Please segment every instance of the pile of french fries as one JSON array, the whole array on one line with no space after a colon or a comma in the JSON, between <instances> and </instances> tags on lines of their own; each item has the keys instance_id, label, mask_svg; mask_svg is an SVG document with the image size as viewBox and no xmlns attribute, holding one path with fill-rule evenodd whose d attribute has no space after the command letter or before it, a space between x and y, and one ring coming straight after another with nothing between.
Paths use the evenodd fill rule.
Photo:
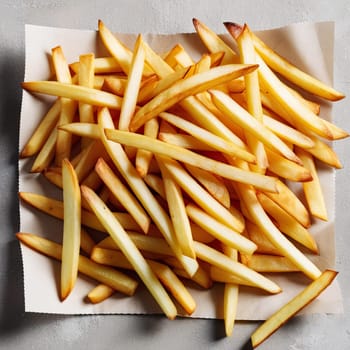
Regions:
<instances>
[{"instance_id":1,"label":"pile of french fries","mask_svg":"<svg viewBox=\"0 0 350 350\"><path fill-rule=\"evenodd\" d=\"M62 219L62 240L58 243L32 233L21 232L16 235L21 242L43 254L61 261L60 298L65 301L73 289L79 272L96 280L96 285L87 296L92 303L99 303L117 292L132 296L139 283L143 283L168 319L174 319L179 313L178 308L191 316L197 305L186 285L189 280L204 289L210 289L214 283L224 283L224 320L227 337L232 334L239 300L239 285L260 289L265 293L278 294L282 289L264 273L300 271L310 279L310 285L299 295L266 321L251 337L252 345L256 346L324 290L338 274L332 270L321 271L304 253L318 254L317 244L309 229L314 220L327 220L327 210L317 168L317 162L339 169L342 165L328 142L348 137L348 132L319 117L320 105L304 96L301 91L332 101L341 100L344 95L289 63L254 34L247 25L224 23L237 45L234 50L206 25L194 18L194 27L207 51L197 60L191 57L180 43L164 54L156 52L139 35L132 49L126 47L101 20L98 24L98 33L109 57L95 57L95 53L82 53L77 62L67 62L62 46L53 47L51 56L54 75L46 81L23 82L22 87L30 93L56 96L55 101L21 151L20 158L33 157L31 173L39 173L62 190L63 201L35 193L23 192L19 194L22 201L52 216ZM305 200L301 200L287 185L291 182L301 182ZM90 234L99 231L101 239L96 242Z\"/></svg>"}]
</instances>

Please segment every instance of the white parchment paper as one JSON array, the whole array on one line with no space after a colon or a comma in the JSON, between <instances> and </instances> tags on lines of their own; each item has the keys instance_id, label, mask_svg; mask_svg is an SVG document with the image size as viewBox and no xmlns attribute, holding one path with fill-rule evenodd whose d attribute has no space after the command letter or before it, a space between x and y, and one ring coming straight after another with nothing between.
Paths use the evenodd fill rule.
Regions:
<instances>
[{"instance_id":1,"label":"white parchment paper","mask_svg":"<svg viewBox=\"0 0 350 350\"><path fill-rule=\"evenodd\" d=\"M24 271L25 311L32 312L71 314L133 314L160 313L160 309L146 290L140 286L135 296L127 297L117 294L97 306L86 302L85 296L97 283L81 275L71 295L63 303L58 298L59 263L37 253L21 244ZM301 68L314 75L325 82L332 83L333 51L333 40L334 24L329 22L315 23L306 23L270 30L258 33L269 45ZM103 48L96 31L75 30L26 25L26 56L25 81L46 80L50 75L49 56L53 47L61 45L69 62L77 61L81 53L95 52L96 56L103 55ZM237 318L241 320L249 320L266 319L270 314L295 295L311 281L299 273L292 273L283 276L275 274L268 276L283 288L283 293L276 295L267 295L260 291L241 287L240 292ZM320 255L310 257L320 269L333 268L335 263L334 200L335 187L333 171L327 167L321 167L320 173L329 214L329 222L316 221L311 230L319 245ZM62 233L62 222L39 212L21 202L20 207L20 228L22 232L36 233L60 242ZM20 149L21 149L48 108L51 98L30 94L24 91L22 105L20 133ZM216 286L208 291L197 288L189 288L197 303L197 308L192 317L211 318L222 318L223 286ZM165 52L176 43L181 43L194 58L206 51L196 34L161 35L144 35L144 39L158 52ZM28 173L33 160L19 160L19 190L41 193L58 198L62 195L41 176ZM305 313L342 313L343 309L340 289L336 281L317 299L301 312ZM132 48L135 40L135 35L116 34L126 45ZM331 104L321 101L322 116L331 120ZM228 36L223 35L224 40L233 43Z\"/></svg>"}]
</instances>

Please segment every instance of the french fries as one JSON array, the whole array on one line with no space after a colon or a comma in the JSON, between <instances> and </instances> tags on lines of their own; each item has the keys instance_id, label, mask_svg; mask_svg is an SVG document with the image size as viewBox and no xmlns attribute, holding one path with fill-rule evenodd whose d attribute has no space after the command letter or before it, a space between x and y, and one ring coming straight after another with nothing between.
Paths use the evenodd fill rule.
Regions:
<instances>
[{"instance_id":1,"label":"french fries","mask_svg":"<svg viewBox=\"0 0 350 350\"><path fill-rule=\"evenodd\" d=\"M225 26L237 44L238 52L198 19L193 19L195 30L207 50L198 57L192 57L179 42L165 53L158 53L139 34L132 49L128 48L102 21L98 21L98 33L109 56L98 57L98 52L83 53L72 63L67 62L60 46L53 48L54 77L49 80L23 82L21 87L31 93L51 95L57 97L20 152L21 162L33 156L30 172L43 175L55 185L63 200L56 199L48 195L23 191L19 193L22 205L26 204L62 221L62 245L36 235L21 232L16 235L22 243L41 253L61 261L61 286L60 297L63 303L72 291L79 271L97 280L86 297L94 304L106 301L117 291L133 296L139 282L144 284L167 318L173 319L181 314L194 315L197 305L189 281L206 290L223 282L223 314L226 336L232 334L243 286L256 289L255 293L283 294L282 288L274 282L271 274L303 274L312 281L304 291L268 319L251 337L252 345L256 347L292 316L322 292L336 276L336 271L322 270L294 242L305 247L308 254L320 254L317 241L312 232L312 224L319 219L327 221L327 207L319 178L318 161L335 168L341 168L341 163L327 142L347 137L348 133L319 116L321 104L311 101L295 90L293 84L320 97L333 101L341 99L344 95L295 67L266 45L248 27L226 22ZM96 229L97 241L92 240L85 228ZM294 185L299 185L305 196L293 191ZM131 270L135 279L118 270ZM287 79L282 82L275 72Z\"/></svg>"}]
</instances>

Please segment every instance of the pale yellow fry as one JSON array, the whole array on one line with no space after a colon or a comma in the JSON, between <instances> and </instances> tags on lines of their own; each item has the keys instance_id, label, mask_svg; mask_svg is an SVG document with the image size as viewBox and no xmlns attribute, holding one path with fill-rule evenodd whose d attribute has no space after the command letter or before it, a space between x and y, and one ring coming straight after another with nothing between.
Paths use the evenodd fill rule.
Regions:
<instances>
[{"instance_id":1,"label":"pale yellow fry","mask_svg":"<svg viewBox=\"0 0 350 350\"><path fill-rule=\"evenodd\" d=\"M241 255L241 262L250 268L258 272L263 273L279 273L296 272L300 271L290 260L285 257L281 256L277 256L260 254L256 254L252 255Z\"/></svg>"},{"instance_id":2,"label":"pale yellow fry","mask_svg":"<svg viewBox=\"0 0 350 350\"><path fill-rule=\"evenodd\" d=\"M100 139L100 134L99 129L97 124L89 123L78 122L76 123L71 123L59 126L59 129L63 130L72 134L77 135L83 137L87 137L93 139Z\"/></svg>"},{"instance_id":3,"label":"pale yellow fry","mask_svg":"<svg viewBox=\"0 0 350 350\"><path fill-rule=\"evenodd\" d=\"M119 64L126 75L128 75L132 59L132 52L123 45L107 27L100 19L98 22L98 31L104 45L112 56L114 57Z\"/></svg>"},{"instance_id":4,"label":"pale yellow fry","mask_svg":"<svg viewBox=\"0 0 350 350\"><path fill-rule=\"evenodd\" d=\"M41 172L48 168L54 158L57 136L57 127L55 126L52 130L46 141L37 155L33 163L31 170L31 172Z\"/></svg>"},{"instance_id":5,"label":"pale yellow fry","mask_svg":"<svg viewBox=\"0 0 350 350\"><path fill-rule=\"evenodd\" d=\"M319 277L321 273L317 266L312 262L283 235L272 222L261 206L257 198L255 190L250 186L241 184L237 184L237 187L241 200L245 202L245 206L257 225L265 234L268 239L274 244L276 248L280 249L282 255L286 256L292 262L306 275L311 279L315 279Z\"/></svg>"},{"instance_id":6,"label":"pale yellow fry","mask_svg":"<svg viewBox=\"0 0 350 350\"><path fill-rule=\"evenodd\" d=\"M152 152L147 151L142 149L138 149L136 155L135 161L135 165L136 169L141 176L142 177L144 177L148 172L153 156ZM159 129L159 123L157 118L154 118L145 123L144 128L144 135L148 136L152 138L157 138Z\"/></svg>"},{"instance_id":7,"label":"pale yellow fry","mask_svg":"<svg viewBox=\"0 0 350 350\"><path fill-rule=\"evenodd\" d=\"M122 99L117 95L96 89L77 85L52 81L35 81L31 82L22 82L22 88L29 91L39 93L63 97L93 105L97 106L108 107L108 108L120 110L121 106Z\"/></svg>"},{"instance_id":8,"label":"pale yellow fry","mask_svg":"<svg viewBox=\"0 0 350 350\"><path fill-rule=\"evenodd\" d=\"M247 111L258 120L262 122L263 113L260 95L260 90L258 72L255 71L244 76L245 86L245 93L247 104ZM240 54L241 63L248 64L256 63L255 52L254 46L248 29L245 24L241 31L238 32L235 37L237 42ZM252 135L249 133L245 133L247 143L249 147L255 155L257 159L258 171L264 172L268 165L268 159L262 142L258 140Z\"/></svg>"},{"instance_id":9,"label":"pale yellow fry","mask_svg":"<svg viewBox=\"0 0 350 350\"><path fill-rule=\"evenodd\" d=\"M145 182L147 185L164 199L166 198L165 190L163 181L161 177L157 175L153 174L148 174L143 177L143 178Z\"/></svg>"},{"instance_id":10,"label":"pale yellow fry","mask_svg":"<svg viewBox=\"0 0 350 350\"><path fill-rule=\"evenodd\" d=\"M193 22L195 29L199 36L202 41L209 51L213 53L218 52L224 52L225 54L223 59L222 64L239 63L239 57L220 37L213 31L204 24L197 19L193 17Z\"/></svg>"},{"instance_id":11,"label":"pale yellow fry","mask_svg":"<svg viewBox=\"0 0 350 350\"><path fill-rule=\"evenodd\" d=\"M223 310L224 316L225 330L226 336L231 336L233 332L237 311L238 302L239 294L239 285L232 283L225 283L224 292L224 305ZM227 246L223 246L223 250L225 254L233 260L237 261L238 257L237 250Z\"/></svg>"},{"instance_id":12,"label":"pale yellow fry","mask_svg":"<svg viewBox=\"0 0 350 350\"><path fill-rule=\"evenodd\" d=\"M178 62L176 58L177 55L183 53L181 52L185 51L183 47L180 43L176 43L164 56L164 60L168 65L174 69L177 66ZM192 65L193 64L192 60L188 65Z\"/></svg>"},{"instance_id":13,"label":"pale yellow fry","mask_svg":"<svg viewBox=\"0 0 350 350\"><path fill-rule=\"evenodd\" d=\"M121 130L128 130L130 122L135 112L138 94L142 77L143 67L144 67L145 53L142 44L142 37L143 36L139 35L136 41L133 53L131 64L129 70L128 78L122 103L119 120L118 128Z\"/></svg>"},{"instance_id":14,"label":"pale yellow fry","mask_svg":"<svg viewBox=\"0 0 350 350\"><path fill-rule=\"evenodd\" d=\"M85 229L81 227L80 232L80 246L81 250L90 255L94 246L95 246L95 242L90 235Z\"/></svg>"},{"instance_id":15,"label":"pale yellow fry","mask_svg":"<svg viewBox=\"0 0 350 350\"><path fill-rule=\"evenodd\" d=\"M63 199L63 207L64 211L63 228L62 258L61 273L60 296L62 300L66 299L73 289L78 275L79 254L80 248L81 222L81 198L79 186L79 182L73 167L67 159L62 160Z\"/></svg>"},{"instance_id":16,"label":"pale yellow fry","mask_svg":"<svg viewBox=\"0 0 350 350\"><path fill-rule=\"evenodd\" d=\"M305 206L292 190L283 182L280 180L276 181L277 188L277 192L275 193L268 192L264 192L267 196L276 202L282 208L286 211L297 220L305 227L309 227L311 224L309 212Z\"/></svg>"},{"instance_id":17,"label":"pale yellow fry","mask_svg":"<svg viewBox=\"0 0 350 350\"><path fill-rule=\"evenodd\" d=\"M311 138L299 131L265 114L263 116L263 124L267 127L284 141L294 144L302 148L309 148L313 147L315 143Z\"/></svg>"},{"instance_id":18,"label":"pale yellow fry","mask_svg":"<svg viewBox=\"0 0 350 350\"><path fill-rule=\"evenodd\" d=\"M91 303L96 304L101 302L105 300L114 294L115 290L109 286L108 286L104 284L100 284L95 287L88 293L87 297Z\"/></svg>"},{"instance_id":19,"label":"pale yellow fry","mask_svg":"<svg viewBox=\"0 0 350 350\"><path fill-rule=\"evenodd\" d=\"M88 54L80 55L79 60L78 81L79 85L88 87L89 88L94 88L94 65L95 55L92 53ZM78 105L79 113L79 121L83 122L94 123L94 108L91 104L87 104L80 101ZM82 147L87 146L90 141L86 139L82 139Z\"/></svg>"},{"instance_id":20,"label":"pale yellow fry","mask_svg":"<svg viewBox=\"0 0 350 350\"><path fill-rule=\"evenodd\" d=\"M152 69L160 78L164 78L170 74L174 72L174 71L163 59L163 58L156 53L154 51L144 40L143 42L143 46L145 53L145 59Z\"/></svg>"},{"instance_id":21,"label":"pale yellow fry","mask_svg":"<svg viewBox=\"0 0 350 350\"><path fill-rule=\"evenodd\" d=\"M256 69L257 65L227 65L212 68L208 71L191 76L189 78L181 80L177 82L167 89L163 91L138 110L131 122L130 126L130 130L134 131L138 129L148 120L153 118L162 112L166 110L181 100L189 96L193 95L231 80L248 73Z\"/></svg>"},{"instance_id":22,"label":"pale yellow fry","mask_svg":"<svg viewBox=\"0 0 350 350\"><path fill-rule=\"evenodd\" d=\"M232 284L237 285L256 286L252 283L237 276L237 275L222 269L216 266L212 265L211 264L209 271L210 277L213 281L218 282Z\"/></svg>"},{"instance_id":23,"label":"pale yellow fry","mask_svg":"<svg viewBox=\"0 0 350 350\"><path fill-rule=\"evenodd\" d=\"M222 242L226 245L248 254L253 254L257 248L256 244L251 241L236 231L223 224L196 206L192 204L188 204L186 207L186 211L190 219L194 222L212 235L217 239Z\"/></svg>"},{"instance_id":24,"label":"pale yellow fry","mask_svg":"<svg viewBox=\"0 0 350 350\"><path fill-rule=\"evenodd\" d=\"M265 210L274 220L277 224L279 230L306 247L316 254L318 253L317 243L313 237L307 229L303 226L293 217L287 212L283 209L275 202L264 194L259 192L257 195L259 200L261 204Z\"/></svg>"},{"instance_id":25,"label":"pale yellow fry","mask_svg":"<svg viewBox=\"0 0 350 350\"><path fill-rule=\"evenodd\" d=\"M207 144L211 147L221 152L226 153L232 156L235 156L248 162L255 162L256 160L255 156L249 152L233 143L226 140L210 132L205 129L198 126L172 113L164 112L159 114L159 117L165 120L169 123L184 131L193 136L202 142Z\"/></svg>"},{"instance_id":26,"label":"pale yellow fry","mask_svg":"<svg viewBox=\"0 0 350 350\"><path fill-rule=\"evenodd\" d=\"M239 232L243 230L243 226L241 220L235 216L226 208L211 196L202 186L198 184L188 172L177 162L169 158L161 157L161 160L171 175L180 186L197 204L199 206L218 220L234 230Z\"/></svg>"},{"instance_id":27,"label":"pale yellow fry","mask_svg":"<svg viewBox=\"0 0 350 350\"><path fill-rule=\"evenodd\" d=\"M115 241L142 280L161 308L165 314L169 319L173 319L177 316L177 311L175 306L146 261L138 249L129 237L120 224L109 210L104 203L93 191L83 185L81 189L83 195L88 202L95 214Z\"/></svg>"},{"instance_id":28,"label":"pale yellow fry","mask_svg":"<svg viewBox=\"0 0 350 350\"><path fill-rule=\"evenodd\" d=\"M71 84L72 80L68 64L65 57L61 46L58 46L52 49L52 60L57 81L63 83ZM55 159L56 165L60 166L64 158L70 158L71 142L71 135L66 133L62 131L58 131L57 135ZM74 116L77 108L76 102L70 99L65 98L61 98L61 107L59 120L58 125L65 124L72 122Z\"/></svg>"},{"instance_id":29,"label":"pale yellow fry","mask_svg":"<svg viewBox=\"0 0 350 350\"><path fill-rule=\"evenodd\" d=\"M266 152L269 164L268 169L278 176L282 178L296 182L301 182L310 181L312 178L310 171L303 166L299 162L298 164L290 160L285 158L271 149L266 148Z\"/></svg>"},{"instance_id":30,"label":"pale yellow fry","mask_svg":"<svg viewBox=\"0 0 350 350\"><path fill-rule=\"evenodd\" d=\"M62 130L58 129L57 134L55 154L55 162L58 167L66 157L68 160L70 157L72 145L72 135ZM58 127L61 125L67 124L72 122L77 110L77 104L74 100L66 98L61 98L61 108L60 115L58 123Z\"/></svg>"},{"instance_id":31,"label":"pale yellow fry","mask_svg":"<svg viewBox=\"0 0 350 350\"><path fill-rule=\"evenodd\" d=\"M134 294L138 284L138 282L132 278L112 268L98 264L80 254L78 266L79 272L109 286L114 289L130 296ZM31 248L39 252L60 261L62 257L62 246L59 244L34 234L24 233L21 232L16 234L16 237L23 243L27 245Z\"/></svg>"},{"instance_id":32,"label":"pale yellow fry","mask_svg":"<svg viewBox=\"0 0 350 350\"><path fill-rule=\"evenodd\" d=\"M192 276L198 268L198 263L197 261L182 254L181 250L177 244L171 221L168 215L153 195L132 164L120 144L110 141L106 138L103 132L105 128L113 128L113 121L109 112L105 107L99 111L98 119L100 130L102 140L110 156L117 168L146 210L158 228L162 233L164 237L173 250L176 256L182 264L185 270Z\"/></svg>"},{"instance_id":33,"label":"pale yellow fry","mask_svg":"<svg viewBox=\"0 0 350 350\"><path fill-rule=\"evenodd\" d=\"M127 80L124 76L123 78L117 77L105 77L103 83L102 89L105 91L110 92L122 97L124 96Z\"/></svg>"},{"instance_id":34,"label":"pale yellow fry","mask_svg":"<svg viewBox=\"0 0 350 350\"><path fill-rule=\"evenodd\" d=\"M147 260L152 269L159 279L174 297L182 307L183 307L187 314L191 315L195 311L196 307L196 303L192 296L184 285L181 281L176 275L167 265L155 261Z\"/></svg>"},{"instance_id":35,"label":"pale yellow fry","mask_svg":"<svg viewBox=\"0 0 350 350\"><path fill-rule=\"evenodd\" d=\"M335 278L338 272L331 270L325 270L316 280L312 282L296 296L274 313L263 323L255 330L251 336L251 340L253 348L257 347L260 344L276 331L279 328L302 309L309 304L321 294L323 290L329 286Z\"/></svg>"},{"instance_id":36,"label":"pale yellow fry","mask_svg":"<svg viewBox=\"0 0 350 350\"><path fill-rule=\"evenodd\" d=\"M146 212L135 197L127 187L123 183L104 160L105 159L101 158L96 162L95 170L100 177L111 192L119 201L125 208L139 225L146 234L150 224L150 219Z\"/></svg>"},{"instance_id":37,"label":"pale yellow fry","mask_svg":"<svg viewBox=\"0 0 350 350\"><path fill-rule=\"evenodd\" d=\"M94 74L98 74L119 73L122 72L120 65L117 60L113 57L96 57L94 60ZM69 66L72 71L74 71L74 73L78 74L80 62L74 62L69 65Z\"/></svg>"},{"instance_id":38,"label":"pale yellow fry","mask_svg":"<svg viewBox=\"0 0 350 350\"><path fill-rule=\"evenodd\" d=\"M248 268L244 265L240 263L233 260L222 253L202 243L194 241L195 250L197 257L209 263L235 275L242 279L247 281L251 283L257 287L274 294L281 292L281 288L272 281L260 274Z\"/></svg>"},{"instance_id":39,"label":"pale yellow fry","mask_svg":"<svg viewBox=\"0 0 350 350\"><path fill-rule=\"evenodd\" d=\"M230 195L228 190L224 182L220 177L216 176L210 172L201 169L187 164L186 163L185 167L195 179L205 187L210 194L222 204L227 208L230 208L231 204Z\"/></svg>"},{"instance_id":40,"label":"pale yellow fry","mask_svg":"<svg viewBox=\"0 0 350 350\"><path fill-rule=\"evenodd\" d=\"M231 118L245 130L263 142L266 146L271 148L288 159L300 164L300 161L291 149L277 136L264 126L264 124L253 117L229 96L222 92L217 90L211 90L210 92L216 106L224 113Z\"/></svg>"},{"instance_id":41,"label":"pale yellow fry","mask_svg":"<svg viewBox=\"0 0 350 350\"><path fill-rule=\"evenodd\" d=\"M59 97L53 104L48 111L44 116L35 130L29 139L24 146L20 154L20 157L23 158L32 156L38 153L41 149L45 143L52 131L56 126L59 118L61 106L61 102Z\"/></svg>"},{"instance_id":42,"label":"pale yellow fry","mask_svg":"<svg viewBox=\"0 0 350 350\"><path fill-rule=\"evenodd\" d=\"M190 135L184 134L176 134L164 132L160 132L158 135L158 139L165 142L178 146L182 148L190 149L198 151L213 151L213 150L209 145L202 142Z\"/></svg>"},{"instance_id":43,"label":"pale yellow fry","mask_svg":"<svg viewBox=\"0 0 350 350\"><path fill-rule=\"evenodd\" d=\"M274 184L275 180L274 178L260 174L242 170L230 165L212 159L182 148L157 140L139 134L112 129L105 129L104 132L109 140L138 148L145 149L159 155L169 157L212 172L225 178L249 184L252 184L258 188L273 191L275 190Z\"/></svg>"},{"instance_id":44,"label":"pale yellow fry","mask_svg":"<svg viewBox=\"0 0 350 350\"><path fill-rule=\"evenodd\" d=\"M176 237L181 250L184 254L195 259L195 255L193 247L193 241L190 223L186 211L185 204L181 189L171 176L171 175L161 161L157 161L161 170L169 213L172 221Z\"/></svg>"},{"instance_id":45,"label":"pale yellow fry","mask_svg":"<svg viewBox=\"0 0 350 350\"><path fill-rule=\"evenodd\" d=\"M321 97L334 101L342 99L345 96L327 84L325 84L316 78L311 76L297 68L296 66L286 60L273 50L256 35L253 33L251 33L255 48L270 67L277 72L288 79L288 80L301 87L305 90Z\"/></svg>"},{"instance_id":46,"label":"pale yellow fry","mask_svg":"<svg viewBox=\"0 0 350 350\"><path fill-rule=\"evenodd\" d=\"M327 209L323 192L322 187L320 183L319 177L313 157L311 154L299 148L295 150L301 159L305 167L309 170L312 175L312 181L310 181L303 183L303 188L307 204L310 212L313 216L325 221L329 220L328 219Z\"/></svg>"}]
</instances>

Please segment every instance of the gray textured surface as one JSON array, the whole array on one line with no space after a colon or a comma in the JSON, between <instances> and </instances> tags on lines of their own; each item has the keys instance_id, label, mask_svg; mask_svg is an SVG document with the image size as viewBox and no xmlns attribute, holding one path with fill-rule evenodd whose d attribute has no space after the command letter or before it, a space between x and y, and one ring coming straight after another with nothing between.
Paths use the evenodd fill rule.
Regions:
<instances>
[{"instance_id":1,"label":"gray textured surface","mask_svg":"<svg viewBox=\"0 0 350 350\"><path fill-rule=\"evenodd\" d=\"M227 20L249 23L253 29L263 29L295 22L332 20L336 21L335 52L335 86L349 96L350 72L349 66L350 60L350 4L348 0L298 1L247 0L241 1L230 0L220 1L170 1L152 0L144 1L128 0L110 1L102 0L56 1L36 0L26 1L0 0L0 204L0 349L55 349L172 349L208 349L242 349L245 342L257 324L252 322L238 322L233 337L229 339L223 338L223 326L221 321L180 319L170 322L163 317L135 316L87 316L81 317L35 314L24 314L22 270L18 245L14 237L18 224L16 167L17 161L18 120L20 111L21 91L18 84L23 80L24 66L24 23L74 28L96 29L98 17L102 19L115 31L126 32L174 32L193 31L191 18L196 16L217 31L223 31L221 23ZM262 345L259 349L287 349L291 350L332 349L350 349L350 303L348 298L350 282L349 254L350 238L348 231L350 224L350 187L348 183L348 174L350 167L349 140L335 144L345 169L337 172L337 268L340 272L338 279L344 295L345 315L316 315L296 318ZM350 131L349 115L350 98L335 104L334 117L337 124Z\"/></svg>"}]
</instances>

